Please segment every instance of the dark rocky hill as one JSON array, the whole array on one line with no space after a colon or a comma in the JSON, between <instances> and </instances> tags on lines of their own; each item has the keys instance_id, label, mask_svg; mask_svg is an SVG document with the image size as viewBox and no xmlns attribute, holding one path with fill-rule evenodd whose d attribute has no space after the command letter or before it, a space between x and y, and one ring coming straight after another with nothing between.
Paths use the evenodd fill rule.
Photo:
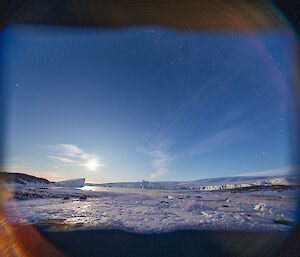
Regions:
<instances>
[{"instance_id":1,"label":"dark rocky hill","mask_svg":"<svg viewBox=\"0 0 300 257\"><path fill-rule=\"evenodd\" d=\"M0 173L0 181L4 181L10 183L16 183L25 185L28 183L40 183L47 184L51 183L46 179L37 177L34 176L21 173L20 173L1 172Z\"/></svg>"}]
</instances>

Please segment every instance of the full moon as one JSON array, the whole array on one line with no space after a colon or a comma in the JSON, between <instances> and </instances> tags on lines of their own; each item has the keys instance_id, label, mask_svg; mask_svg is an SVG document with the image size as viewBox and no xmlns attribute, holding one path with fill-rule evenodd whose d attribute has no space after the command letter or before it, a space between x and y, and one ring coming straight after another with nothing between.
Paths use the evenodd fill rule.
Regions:
<instances>
[{"instance_id":1,"label":"full moon","mask_svg":"<svg viewBox=\"0 0 300 257\"><path fill-rule=\"evenodd\" d=\"M95 170L99 165L97 161L98 160L92 159L94 160L89 160L89 162L87 164L87 168L90 170Z\"/></svg>"}]
</instances>

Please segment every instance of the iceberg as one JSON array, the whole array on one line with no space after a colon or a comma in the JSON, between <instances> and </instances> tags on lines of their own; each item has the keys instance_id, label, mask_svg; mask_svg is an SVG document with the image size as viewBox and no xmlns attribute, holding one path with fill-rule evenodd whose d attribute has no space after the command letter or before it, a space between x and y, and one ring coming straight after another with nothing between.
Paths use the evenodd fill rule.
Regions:
<instances>
[{"instance_id":1,"label":"iceberg","mask_svg":"<svg viewBox=\"0 0 300 257\"><path fill-rule=\"evenodd\" d=\"M57 187L83 187L85 182L85 178L81 178L79 179L71 179L58 182L54 182L54 186Z\"/></svg>"}]
</instances>

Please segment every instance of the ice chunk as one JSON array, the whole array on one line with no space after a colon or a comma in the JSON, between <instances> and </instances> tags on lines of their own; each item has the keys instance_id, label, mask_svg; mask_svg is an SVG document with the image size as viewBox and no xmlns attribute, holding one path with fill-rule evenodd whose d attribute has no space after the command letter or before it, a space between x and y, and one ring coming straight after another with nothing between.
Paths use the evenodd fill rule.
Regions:
<instances>
[{"instance_id":1,"label":"ice chunk","mask_svg":"<svg viewBox=\"0 0 300 257\"><path fill-rule=\"evenodd\" d=\"M265 210L264 204L258 203L257 203L254 208L254 210L259 211L260 211L264 212Z\"/></svg>"}]
</instances>

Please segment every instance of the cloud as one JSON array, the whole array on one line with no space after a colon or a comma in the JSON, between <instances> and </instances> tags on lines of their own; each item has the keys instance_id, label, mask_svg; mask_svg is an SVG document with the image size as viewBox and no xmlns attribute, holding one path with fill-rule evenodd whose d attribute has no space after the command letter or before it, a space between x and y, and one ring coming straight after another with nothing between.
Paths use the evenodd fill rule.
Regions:
<instances>
[{"instance_id":1,"label":"cloud","mask_svg":"<svg viewBox=\"0 0 300 257\"><path fill-rule=\"evenodd\" d=\"M255 136L258 130L261 129L261 126L264 126L264 123L256 123L264 117L264 114L259 114L243 123L220 130L217 131L211 134L199 141L192 145L191 148L187 154L190 155L195 155L202 154L214 151L229 144L243 140L247 140L252 137ZM227 115L232 117L234 116L238 117L238 110L235 115L233 110L232 113Z\"/></svg>"},{"instance_id":2,"label":"cloud","mask_svg":"<svg viewBox=\"0 0 300 257\"><path fill-rule=\"evenodd\" d=\"M176 156L169 153L165 151L159 150L146 150L143 148L138 148L138 151L142 152L148 156L152 158L151 165L154 170L154 172L150 174L150 178L153 179L157 179L155 178L161 177L165 175L170 172L169 167L171 164L176 158Z\"/></svg>"},{"instance_id":3,"label":"cloud","mask_svg":"<svg viewBox=\"0 0 300 257\"><path fill-rule=\"evenodd\" d=\"M189 153L189 155L196 155L210 152L220 147L220 146L231 142L233 137L237 135L234 130L235 129L224 129L226 130L219 131L214 134L211 135L198 142L194 145L193 146Z\"/></svg>"},{"instance_id":4,"label":"cloud","mask_svg":"<svg viewBox=\"0 0 300 257\"><path fill-rule=\"evenodd\" d=\"M151 163L152 166L155 170L155 172L150 174L150 178L152 178L152 179L160 177L168 173L169 173L169 166L171 163L175 158L175 157L165 152L158 150L153 151L149 152L149 154L153 159Z\"/></svg>"},{"instance_id":5,"label":"cloud","mask_svg":"<svg viewBox=\"0 0 300 257\"><path fill-rule=\"evenodd\" d=\"M16 159L10 159L12 160L8 160L2 161L0 163L0 167L4 170L10 172L20 172L27 173L28 171L31 172L31 171L36 169L36 165L34 163L26 162L28 161L23 161Z\"/></svg>"},{"instance_id":6,"label":"cloud","mask_svg":"<svg viewBox=\"0 0 300 257\"><path fill-rule=\"evenodd\" d=\"M276 169L273 169L261 171L256 171L254 172L242 173L234 176L260 176L277 175L293 173L297 171L298 170L298 166L296 165L292 166L288 166L283 168Z\"/></svg>"},{"instance_id":7,"label":"cloud","mask_svg":"<svg viewBox=\"0 0 300 257\"><path fill-rule=\"evenodd\" d=\"M48 155L47 157L53 159L58 160L63 162L75 164L77 163L79 163L73 160L61 157Z\"/></svg>"},{"instance_id":8,"label":"cloud","mask_svg":"<svg viewBox=\"0 0 300 257\"><path fill-rule=\"evenodd\" d=\"M102 163L102 160L98 157L93 154L90 154L86 152L77 146L72 144L55 144L57 145L52 145L48 148L56 153L55 155L48 155L47 157L64 163L73 166L85 167L89 170L95 170L100 167L106 166L106 164Z\"/></svg>"},{"instance_id":9,"label":"cloud","mask_svg":"<svg viewBox=\"0 0 300 257\"><path fill-rule=\"evenodd\" d=\"M62 153L63 154L67 156L72 157L83 159L87 159L91 158L91 155L87 153L81 149L77 146L72 144L56 144L58 145L54 145L50 146L50 148L57 151Z\"/></svg>"},{"instance_id":10,"label":"cloud","mask_svg":"<svg viewBox=\"0 0 300 257\"><path fill-rule=\"evenodd\" d=\"M222 116L218 121L221 126L224 126L224 124L234 121L242 116L243 116L244 112L245 114L247 110L244 106L244 108L234 108L229 110L225 113Z\"/></svg>"}]
</instances>

